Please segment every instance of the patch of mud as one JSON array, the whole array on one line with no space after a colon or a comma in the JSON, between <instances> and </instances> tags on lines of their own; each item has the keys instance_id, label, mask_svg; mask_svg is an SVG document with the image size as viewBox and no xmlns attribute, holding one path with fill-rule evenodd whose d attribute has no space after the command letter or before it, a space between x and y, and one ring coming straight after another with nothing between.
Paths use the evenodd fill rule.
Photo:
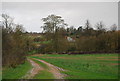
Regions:
<instances>
[{"instance_id":1,"label":"patch of mud","mask_svg":"<svg viewBox=\"0 0 120 81\"><path fill-rule=\"evenodd\" d=\"M120 61L120 59L100 59L98 60L102 60L113 61Z\"/></svg>"},{"instance_id":2,"label":"patch of mud","mask_svg":"<svg viewBox=\"0 0 120 81\"><path fill-rule=\"evenodd\" d=\"M120 65L120 63L110 63L112 64L108 64L111 65Z\"/></svg>"},{"instance_id":3,"label":"patch of mud","mask_svg":"<svg viewBox=\"0 0 120 81\"><path fill-rule=\"evenodd\" d=\"M30 55L33 56L45 56L42 54L33 54L35 55Z\"/></svg>"},{"instance_id":4,"label":"patch of mud","mask_svg":"<svg viewBox=\"0 0 120 81\"><path fill-rule=\"evenodd\" d=\"M108 59L115 58L117 59L118 58L120 58L120 57L95 57L98 58L108 58L106 59L110 58Z\"/></svg>"},{"instance_id":5,"label":"patch of mud","mask_svg":"<svg viewBox=\"0 0 120 81\"><path fill-rule=\"evenodd\" d=\"M68 57L70 58L66 57L39 57L42 58L51 58L58 59L56 58L63 59L81 59L76 57L75 58L71 57L72 58Z\"/></svg>"}]
</instances>

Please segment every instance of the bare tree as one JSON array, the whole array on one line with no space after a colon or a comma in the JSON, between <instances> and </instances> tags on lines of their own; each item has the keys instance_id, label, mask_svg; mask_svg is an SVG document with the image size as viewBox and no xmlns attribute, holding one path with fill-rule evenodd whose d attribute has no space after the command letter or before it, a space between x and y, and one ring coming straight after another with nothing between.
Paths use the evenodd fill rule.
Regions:
<instances>
[{"instance_id":1,"label":"bare tree","mask_svg":"<svg viewBox=\"0 0 120 81\"><path fill-rule=\"evenodd\" d=\"M2 14L3 22L3 26L6 28L11 27L13 24L13 18L6 14Z\"/></svg>"},{"instance_id":2,"label":"bare tree","mask_svg":"<svg viewBox=\"0 0 120 81\"><path fill-rule=\"evenodd\" d=\"M104 31L105 31L105 26L102 21L101 21L97 23L96 26L97 30Z\"/></svg>"},{"instance_id":3,"label":"bare tree","mask_svg":"<svg viewBox=\"0 0 120 81\"><path fill-rule=\"evenodd\" d=\"M86 20L85 27L86 30L89 30L91 28L91 24L90 24L89 20Z\"/></svg>"},{"instance_id":4,"label":"bare tree","mask_svg":"<svg viewBox=\"0 0 120 81\"><path fill-rule=\"evenodd\" d=\"M15 24L13 22L13 18L6 14L2 14L3 21L2 22L2 28L6 28L6 30L8 33L12 32L13 28L13 27Z\"/></svg>"}]
</instances>

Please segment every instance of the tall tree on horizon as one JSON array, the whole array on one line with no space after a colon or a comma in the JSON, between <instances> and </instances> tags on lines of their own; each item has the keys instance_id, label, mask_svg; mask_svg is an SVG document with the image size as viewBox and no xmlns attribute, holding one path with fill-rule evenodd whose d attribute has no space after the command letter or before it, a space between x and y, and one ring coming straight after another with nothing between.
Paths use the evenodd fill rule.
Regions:
<instances>
[{"instance_id":1,"label":"tall tree on horizon","mask_svg":"<svg viewBox=\"0 0 120 81\"><path fill-rule=\"evenodd\" d=\"M67 25L64 21L61 16L57 16L53 14L49 15L48 17L44 18L42 18L42 20L44 23L44 25L42 27L44 32L47 32L56 33L59 28L63 27L63 29L66 25L67 27Z\"/></svg>"},{"instance_id":2,"label":"tall tree on horizon","mask_svg":"<svg viewBox=\"0 0 120 81\"><path fill-rule=\"evenodd\" d=\"M46 34L47 37L45 38L50 38L48 39L52 40L53 44L53 48L55 49L55 52L58 52L59 48L59 44L63 41L59 41L61 37L62 33L61 34L59 30L62 28L65 28L67 25L64 21L61 16L56 16L58 15L50 14L52 15L47 16L49 17L43 18L42 19L44 23L43 27L42 25L43 30Z\"/></svg>"}]
</instances>

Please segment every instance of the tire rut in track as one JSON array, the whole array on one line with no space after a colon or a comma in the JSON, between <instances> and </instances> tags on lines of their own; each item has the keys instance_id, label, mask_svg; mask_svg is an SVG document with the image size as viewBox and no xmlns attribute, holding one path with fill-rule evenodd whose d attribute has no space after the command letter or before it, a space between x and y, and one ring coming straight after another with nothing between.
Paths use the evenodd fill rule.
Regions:
<instances>
[{"instance_id":1,"label":"tire rut in track","mask_svg":"<svg viewBox=\"0 0 120 81\"><path fill-rule=\"evenodd\" d=\"M66 75L61 73L60 71L67 71L63 69L53 65L45 61L39 59L35 59L34 57L34 59L39 61L47 65L49 69L49 72L51 72L55 78L56 79L64 79L64 77L68 76Z\"/></svg>"},{"instance_id":2,"label":"tire rut in track","mask_svg":"<svg viewBox=\"0 0 120 81\"><path fill-rule=\"evenodd\" d=\"M32 60L31 59L27 59L31 64L33 68L29 71L27 73L24 77L21 78L24 79L33 79L33 77L37 74L42 70L43 70L45 69L38 64Z\"/></svg>"}]
</instances>

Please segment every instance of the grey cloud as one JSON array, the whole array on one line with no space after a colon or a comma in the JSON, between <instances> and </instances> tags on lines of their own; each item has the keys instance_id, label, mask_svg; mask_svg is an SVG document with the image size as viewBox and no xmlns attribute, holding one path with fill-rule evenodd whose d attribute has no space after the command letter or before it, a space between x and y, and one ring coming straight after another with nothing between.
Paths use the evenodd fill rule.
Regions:
<instances>
[{"instance_id":1,"label":"grey cloud","mask_svg":"<svg viewBox=\"0 0 120 81\"><path fill-rule=\"evenodd\" d=\"M53 2L20 2L5 2L2 4L3 12L10 14L9 15L14 17L16 23L20 23L24 25L25 29L28 31L34 31L38 32L43 30L39 27L43 25L43 24L41 20L43 17L47 17L48 15L53 14L59 15L63 17L68 25L74 25L76 28L81 25L84 25L86 19L89 19L93 27L97 22L102 21L106 24L107 27L109 27L113 24L115 23L118 24L118 7L117 2L70 2L72 3L65 2L61 2L57 3Z\"/></svg>"}]
</instances>

